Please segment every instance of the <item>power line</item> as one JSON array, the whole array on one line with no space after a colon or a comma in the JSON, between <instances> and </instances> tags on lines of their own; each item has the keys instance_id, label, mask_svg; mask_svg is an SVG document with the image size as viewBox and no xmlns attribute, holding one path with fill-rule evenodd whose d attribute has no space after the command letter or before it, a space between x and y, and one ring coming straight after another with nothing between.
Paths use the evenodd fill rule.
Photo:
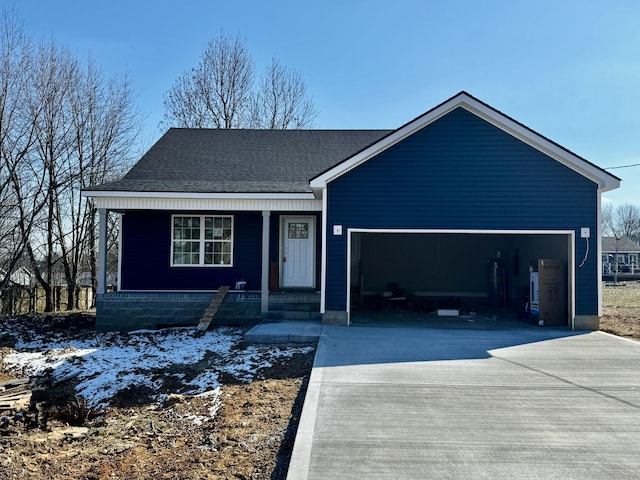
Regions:
<instances>
[{"instance_id":1,"label":"power line","mask_svg":"<svg viewBox=\"0 0 640 480\"><path fill-rule=\"evenodd\" d=\"M619 166L609 167L603 168L606 170L616 169L633 167L640 166L640 163L636 163L636 164L623 165Z\"/></svg>"}]
</instances>

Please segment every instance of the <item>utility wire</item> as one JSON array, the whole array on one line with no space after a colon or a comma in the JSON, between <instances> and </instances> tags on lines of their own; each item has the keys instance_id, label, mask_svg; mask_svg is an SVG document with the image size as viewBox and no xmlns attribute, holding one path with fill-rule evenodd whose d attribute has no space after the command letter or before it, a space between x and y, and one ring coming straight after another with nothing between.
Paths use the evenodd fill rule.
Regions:
<instances>
[{"instance_id":1,"label":"utility wire","mask_svg":"<svg viewBox=\"0 0 640 480\"><path fill-rule=\"evenodd\" d=\"M635 167L640 166L640 162L636 164L623 165L619 166L609 167L604 168L604 170L618 169L623 168Z\"/></svg>"},{"instance_id":2,"label":"utility wire","mask_svg":"<svg viewBox=\"0 0 640 480\"><path fill-rule=\"evenodd\" d=\"M589 252L589 237L587 237L585 238L586 242L586 249L584 258L580 265L577 267L579 268L583 267L588 258Z\"/></svg>"}]
</instances>

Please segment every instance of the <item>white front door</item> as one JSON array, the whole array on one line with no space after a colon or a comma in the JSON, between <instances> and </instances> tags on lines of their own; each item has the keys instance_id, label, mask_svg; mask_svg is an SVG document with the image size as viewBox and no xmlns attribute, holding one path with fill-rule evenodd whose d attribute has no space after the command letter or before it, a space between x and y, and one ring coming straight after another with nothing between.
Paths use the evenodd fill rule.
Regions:
<instances>
[{"instance_id":1,"label":"white front door","mask_svg":"<svg viewBox=\"0 0 640 480\"><path fill-rule=\"evenodd\" d=\"M313 288L315 284L315 217L285 217L283 222L282 243L282 254L281 283L283 287Z\"/></svg>"}]
</instances>

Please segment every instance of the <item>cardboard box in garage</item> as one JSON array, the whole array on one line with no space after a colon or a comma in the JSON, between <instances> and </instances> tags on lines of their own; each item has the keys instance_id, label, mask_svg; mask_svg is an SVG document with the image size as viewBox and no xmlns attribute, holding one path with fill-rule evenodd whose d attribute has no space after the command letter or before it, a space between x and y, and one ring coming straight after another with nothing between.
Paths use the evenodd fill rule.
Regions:
<instances>
[{"instance_id":1,"label":"cardboard box in garage","mask_svg":"<svg viewBox=\"0 0 640 480\"><path fill-rule=\"evenodd\" d=\"M564 264L561 261L553 259L539 259L537 263L537 271L530 273L530 283L531 287L530 296L530 314L532 322L542 326L566 326L568 323L566 307L566 276Z\"/></svg>"}]
</instances>

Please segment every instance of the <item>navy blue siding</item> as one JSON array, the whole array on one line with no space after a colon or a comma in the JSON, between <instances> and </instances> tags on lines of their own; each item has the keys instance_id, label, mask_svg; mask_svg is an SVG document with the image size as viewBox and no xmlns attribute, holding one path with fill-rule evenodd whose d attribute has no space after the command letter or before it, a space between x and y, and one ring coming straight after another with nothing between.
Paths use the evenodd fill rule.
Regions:
<instances>
[{"instance_id":1,"label":"navy blue siding","mask_svg":"<svg viewBox=\"0 0 640 480\"><path fill-rule=\"evenodd\" d=\"M122 236L123 241L122 276L122 288L128 290L212 290L226 284L234 289L236 281L243 279L247 281L247 289L261 289L261 247L262 217L260 212L178 212L182 215L197 214L230 214L234 216L233 267L170 267L171 235L171 212L163 211L128 211L123 215Z\"/></svg>"},{"instance_id":2,"label":"navy blue siding","mask_svg":"<svg viewBox=\"0 0 640 480\"><path fill-rule=\"evenodd\" d=\"M340 224L345 229L350 227L373 228L475 229L492 230L576 230L578 240L580 227L591 227L593 246L596 240L597 198L596 184L547 156L463 109L459 108L330 183L328 187L328 216L326 310L346 310L346 236L332 236L331 225ZM576 315L597 315L597 278L596 257L594 248L585 266L576 270ZM584 254L583 244L579 242L576 254L579 265Z\"/></svg>"}]
</instances>

